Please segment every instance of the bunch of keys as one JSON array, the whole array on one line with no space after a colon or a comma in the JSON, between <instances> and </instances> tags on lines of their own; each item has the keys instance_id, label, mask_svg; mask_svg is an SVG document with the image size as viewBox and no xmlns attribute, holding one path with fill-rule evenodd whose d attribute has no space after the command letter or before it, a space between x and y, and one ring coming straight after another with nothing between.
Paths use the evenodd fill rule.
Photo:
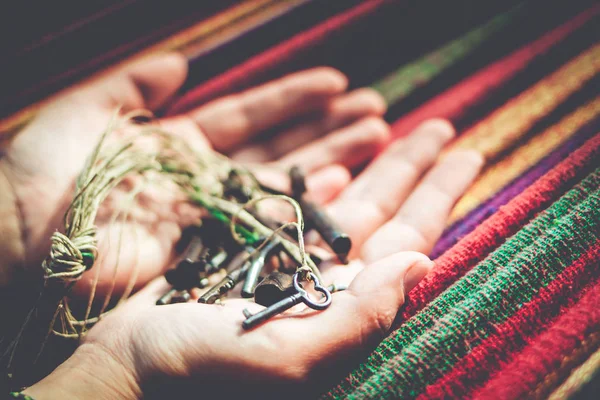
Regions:
<instances>
[{"instance_id":1,"label":"bunch of keys","mask_svg":"<svg viewBox=\"0 0 600 400\"><path fill-rule=\"evenodd\" d=\"M157 305L189 301L191 288L204 288L208 286L208 277L218 271L225 268L225 276L217 283L200 296L198 303L213 304L220 300L239 284L243 282L241 296L245 298L254 298L255 302L267 308L255 314L251 314L248 310L244 310L245 320L242 327L247 331L302 302L311 309L324 310L332 303L332 292L345 288L333 286L327 287L322 286L316 273L299 270L300 262L294 255L287 252L282 240L295 242L299 241L298 232L294 229L284 230L277 235L259 241L253 240L252 245L228 247L226 252L223 242L231 239L228 226L216 220L208 220L192 238L186 249L182 260L175 269L169 271L164 275L173 288L157 301ZM350 238L316 205L306 200L304 196L306 189L304 176L298 168L291 168L290 173L292 196L299 204L303 214L306 228L316 230L341 261L346 264L351 247ZM232 201L243 203L250 199L251 193L245 189L241 176L233 170L225 182L224 196ZM315 291L322 295L321 299L312 299L302 285L303 280L313 282ZM261 279L266 265L276 256L280 268L274 270ZM266 226L276 229L282 225L266 217L257 215L257 219ZM296 272L291 273L285 259L294 261ZM286 194L261 186L264 191L280 195ZM237 253L235 257L230 256Z\"/></svg>"},{"instance_id":2,"label":"bunch of keys","mask_svg":"<svg viewBox=\"0 0 600 400\"><path fill-rule=\"evenodd\" d=\"M190 239L185 250L181 261L177 264L176 268L170 270L165 273L166 280L172 285L172 289L156 301L156 305L162 305L186 302L190 300L190 295L189 291L194 288L205 288L209 283L207 276L220 269L227 260L227 254L224 250L214 251L217 242L215 232L211 232L213 236L202 234L220 228L214 221L208 220L201 228L191 229Z\"/></svg>"}]
</instances>

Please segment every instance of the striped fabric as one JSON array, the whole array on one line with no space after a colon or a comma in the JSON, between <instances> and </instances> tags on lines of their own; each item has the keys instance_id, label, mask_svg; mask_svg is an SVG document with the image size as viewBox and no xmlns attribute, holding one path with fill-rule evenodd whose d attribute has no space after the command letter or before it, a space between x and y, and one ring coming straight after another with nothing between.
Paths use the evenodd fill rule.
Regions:
<instances>
[{"instance_id":1,"label":"striped fabric","mask_svg":"<svg viewBox=\"0 0 600 400\"><path fill-rule=\"evenodd\" d=\"M597 392L600 375L600 92L599 4L591 0L543 1L546 13L539 12L541 1L505 2L491 14L476 2L463 2L474 16L468 29L453 30L452 24L441 28L435 39L426 23L431 17L424 0L420 8L402 0L372 0L354 3L264 49L189 88L166 109L166 115L178 113L297 69L325 64L341 68L354 83L367 84L382 93L391 107L387 116L395 137L404 136L429 117L449 118L458 127L458 137L448 148L474 148L484 154L487 163L483 172L455 207L447 227L431 254L437 264L432 272L409 293L388 337L359 365L351 366L346 377L321 396L325 398L379 398L580 399ZM208 61L214 48L241 40L242 32L287 16L301 15L298 10L307 0L282 1L254 0L245 2L164 42L165 46L185 49L192 71ZM378 49L379 42L407 44L393 35L412 20L416 41L423 39L424 49L406 49L410 57L402 54L403 49ZM460 10L450 17L461 18Z\"/></svg>"},{"instance_id":2,"label":"striped fabric","mask_svg":"<svg viewBox=\"0 0 600 400\"><path fill-rule=\"evenodd\" d=\"M595 76L600 68L600 44L585 52L502 107L498 109L491 115L461 135L459 139L453 144L452 148L470 148L479 150L486 158L493 159L515 142L520 139L537 120L550 112L570 95L579 89L589 80ZM462 215L459 207L452 216L457 219L457 214Z\"/></svg>"},{"instance_id":3,"label":"striped fabric","mask_svg":"<svg viewBox=\"0 0 600 400\"><path fill-rule=\"evenodd\" d=\"M427 386L435 382L454 367L456 363L496 331L498 324L504 324L524 304L530 302L541 289L547 286L580 258L586 267L593 267L598 258L588 261L587 252L600 238L600 168L589 176L513 236L412 318L408 320L380 345L373 355L341 385L331 392L332 397L412 398L422 394Z\"/></svg>"},{"instance_id":4,"label":"striped fabric","mask_svg":"<svg viewBox=\"0 0 600 400\"><path fill-rule=\"evenodd\" d=\"M400 101L420 86L425 85L447 68L470 53L494 33L511 22L511 14L518 12L518 9L498 16L490 21L459 38L415 61L404 66L372 85L372 88L380 92L388 104L393 104Z\"/></svg>"},{"instance_id":5,"label":"striped fabric","mask_svg":"<svg viewBox=\"0 0 600 400\"><path fill-rule=\"evenodd\" d=\"M498 398L498 396L515 398L536 397L534 398L547 397L550 391L563 381L573 367L581 364L591 353L596 351L600 345L600 309L597 304L600 297L600 282L596 282L580 300L566 311L561 317L544 332L537 337L502 370L491 379L476 395L480 398ZM589 262L598 264L598 256L600 244L596 243L586 255L589 256Z\"/></svg>"},{"instance_id":6,"label":"striped fabric","mask_svg":"<svg viewBox=\"0 0 600 400\"><path fill-rule=\"evenodd\" d=\"M590 383L593 379L597 379L597 372L600 371L600 348L586 361L582 365L575 369L566 381L547 398L550 400L558 400L575 397L585 385Z\"/></svg>"},{"instance_id":7,"label":"striped fabric","mask_svg":"<svg viewBox=\"0 0 600 400\"><path fill-rule=\"evenodd\" d=\"M524 143L509 155L485 170L457 204L449 222L453 222L471 211L483 202L492 196L508 183L522 175L525 171L538 164L543 157L566 142L577 133L578 129L597 117L600 113L600 97L578 109L564 118L558 123Z\"/></svg>"},{"instance_id":8,"label":"striped fabric","mask_svg":"<svg viewBox=\"0 0 600 400\"><path fill-rule=\"evenodd\" d=\"M508 82L527 67L531 62L565 40L568 36L581 27L600 11L600 6L584 11L574 18L557 27L534 41L525 45L512 53L477 72L468 78L435 97L420 107L403 116L391 125L395 136L405 135L426 119L434 117L440 117L457 121L469 106L485 99L486 95L496 90L502 85Z\"/></svg>"},{"instance_id":9,"label":"striped fabric","mask_svg":"<svg viewBox=\"0 0 600 400\"><path fill-rule=\"evenodd\" d=\"M335 34L337 30L341 30L348 26L366 18L385 4L384 0L367 1L316 26L305 32L302 32L295 36L220 75L184 95L169 108L167 114L175 114L186 111L211 99L228 94L243 86L247 86L250 82L259 80L284 62L288 62L298 59L307 50L319 42L324 41Z\"/></svg>"},{"instance_id":10,"label":"striped fabric","mask_svg":"<svg viewBox=\"0 0 600 400\"><path fill-rule=\"evenodd\" d=\"M219 47L225 45L242 36L248 32L278 17L311 0L248 0L198 23L141 51L135 55L99 72L99 74L107 74L119 68L137 61L144 57L151 56L158 52L162 52L174 50L182 52L191 59L198 58ZM0 119L0 135L8 135L17 130L33 117L39 108L53 99L52 95L46 99L28 106L8 118ZM94 60L97 64L109 55L100 55L98 60ZM77 71L66 71L71 75ZM88 68L90 66L83 66L79 69ZM54 77L54 81L62 77ZM92 65L92 60L87 63Z\"/></svg>"}]
</instances>

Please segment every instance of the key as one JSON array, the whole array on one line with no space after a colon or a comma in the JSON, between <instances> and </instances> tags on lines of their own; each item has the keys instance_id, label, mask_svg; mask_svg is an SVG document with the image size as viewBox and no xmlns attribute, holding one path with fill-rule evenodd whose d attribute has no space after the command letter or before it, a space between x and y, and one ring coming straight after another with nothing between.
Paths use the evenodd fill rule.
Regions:
<instances>
[{"instance_id":1,"label":"key","mask_svg":"<svg viewBox=\"0 0 600 400\"><path fill-rule=\"evenodd\" d=\"M213 275L211 274L215 273L226 266L228 261L231 261L228 253L223 249L217 249L215 254L211 256L210 260L207 261L206 266L204 272L206 276Z\"/></svg>"},{"instance_id":2,"label":"key","mask_svg":"<svg viewBox=\"0 0 600 400\"><path fill-rule=\"evenodd\" d=\"M290 169L289 174L291 182L292 193L293 197L298 198L302 196L306 191L305 176L301 169L297 166L292 166Z\"/></svg>"},{"instance_id":3,"label":"key","mask_svg":"<svg viewBox=\"0 0 600 400\"><path fill-rule=\"evenodd\" d=\"M340 229L337 225L321 208L314 204L300 198L299 203L303 212L305 220L314 227L323 239L343 263L347 263L347 257L351 249L352 245L350 237Z\"/></svg>"},{"instance_id":4,"label":"key","mask_svg":"<svg viewBox=\"0 0 600 400\"><path fill-rule=\"evenodd\" d=\"M258 284L255 289L254 297L255 303L268 307L285 298L293 294L295 291L293 284L293 275L281 272L282 271L273 271Z\"/></svg>"},{"instance_id":5,"label":"key","mask_svg":"<svg viewBox=\"0 0 600 400\"><path fill-rule=\"evenodd\" d=\"M254 259L248 269L241 293L242 297L246 298L250 298L254 296L255 288L260 274L269 256L280 246L280 242L275 238L274 238L262 248L259 253Z\"/></svg>"},{"instance_id":6,"label":"key","mask_svg":"<svg viewBox=\"0 0 600 400\"><path fill-rule=\"evenodd\" d=\"M224 278L205 293L198 299L198 303L208 304L212 304L236 286L245 276L252 262L248 257L252 249L248 249L237 255L231 263L230 270Z\"/></svg>"},{"instance_id":7,"label":"key","mask_svg":"<svg viewBox=\"0 0 600 400\"><path fill-rule=\"evenodd\" d=\"M158 300L156 304L159 305L185 301L189 299L189 290L195 287L202 288L208 286L209 282L206 276L218 270L227 257L227 254L217 249L217 247L223 240L223 235L224 229L223 224L216 220L212 219L206 219L200 227L194 226L188 227L182 240L186 245L182 258L174 269L168 270L165 274L166 280L172 285L173 289L168 292Z\"/></svg>"},{"instance_id":8,"label":"key","mask_svg":"<svg viewBox=\"0 0 600 400\"><path fill-rule=\"evenodd\" d=\"M296 293L283 299L269 307L255 314L249 313L247 309L243 311L246 318L242 325L243 329L249 330L271 318L285 311L302 302L312 309L319 310L325 310L331 303L332 299L331 294L325 287L321 286L319 280L313 273L309 273L310 277L313 281L315 290L324 294L324 301L318 303L313 301L302 287L298 281L299 277L299 273L295 273L293 279L293 283Z\"/></svg>"},{"instance_id":9,"label":"key","mask_svg":"<svg viewBox=\"0 0 600 400\"><path fill-rule=\"evenodd\" d=\"M178 303L183 303L189 301L190 295L188 291L180 291L174 288L170 290L158 300L157 299L156 305L164 305Z\"/></svg>"},{"instance_id":10,"label":"key","mask_svg":"<svg viewBox=\"0 0 600 400\"><path fill-rule=\"evenodd\" d=\"M202 287L207 285L208 281L204 278L200 276L200 272L204 267L207 250L201 237L197 235L192 235L186 248L182 260L177 264L176 268L166 271L165 276L168 283L172 285L172 289L157 300L156 305L164 305L173 303L182 302L189 300L189 290L194 287Z\"/></svg>"},{"instance_id":11,"label":"key","mask_svg":"<svg viewBox=\"0 0 600 400\"><path fill-rule=\"evenodd\" d=\"M304 175L298 166L293 166L289 172L293 196L299 203L301 208L307 225L315 229L323 239L336 254L340 260L345 264L347 263L347 257L351 249L352 245L350 237L342 231L334 221L327 215L323 209L315 204L304 199L303 196L306 190L305 179Z\"/></svg>"},{"instance_id":12,"label":"key","mask_svg":"<svg viewBox=\"0 0 600 400\"><path fill-rule=\"evenodd\" d=\"M220 298L235 287L243 278L246 275L247 271L251 264L249 259L243 266L229 273L218 283L205 293L198 299L198 303L213 304Z\"/></svg>"},{"instance_id":13,"label":"key","mask_svg":"<svg viewBox=\"0 0 600 400\"><path fill-rule=\"evenodd\" d=\"M223 181L224 189L224 197L227 198L233 199L240 203L245 203L249 201L252 195L252 193L248 186L245 185L239 171L232 169L229 173L227 180Z\"/></svg>"}]
</instances>

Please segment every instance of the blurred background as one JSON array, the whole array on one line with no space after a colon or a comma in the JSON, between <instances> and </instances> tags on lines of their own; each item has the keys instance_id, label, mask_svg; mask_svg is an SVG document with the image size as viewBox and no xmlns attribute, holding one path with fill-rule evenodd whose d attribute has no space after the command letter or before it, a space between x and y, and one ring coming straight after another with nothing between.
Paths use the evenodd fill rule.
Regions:
<instances>
[{"instance_id":1,"label":"blurred background","mask_svg":"<svg viewBox=\"0 0 600 400\"><path fill-rule=\"evenodd\" d=\"M176 49L184 52L190 61L190 75L182 92L190 90L270 48L293 38L334 18L351 19L323 37L313 40L303 51L277 65L271 65L268 77L314 65L332 65L349 75L352 86L369 85L403 65L462 35L503 12L512 12L510 18L476 34L476 48L453 69L439 78L439 84L428 87L431 94L450 85L476 68L502 56L520 44L591 5L595 1L494 1L458 0L450 2L435 0L410 1L348 0L204 0L199 2L146 0L66 0L46 1L2 1L0 13L0 131L6 133L18 127L37 103L66 87L120 63L158 51ZM390 119L415 106L427 95L423 93L392 109ZM251 83L260 81L258 75Z\"/></svg>"}]
</instances>

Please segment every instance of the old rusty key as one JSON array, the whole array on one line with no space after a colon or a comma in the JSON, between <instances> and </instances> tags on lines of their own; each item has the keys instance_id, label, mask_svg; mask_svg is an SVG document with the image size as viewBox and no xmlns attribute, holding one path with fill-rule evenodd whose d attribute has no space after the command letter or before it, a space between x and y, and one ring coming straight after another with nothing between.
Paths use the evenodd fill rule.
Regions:
<instances>
[{"instance_id":1,"label":"old rusty key","mask_svg":"<svg viewBox=\"0 0 600 400\"><path fill-rule=\"evenodd\" d=\"M306 291L302 287L298 281L300 273L296 273L293 278L293 284L296 292L265 309L255 314L250 314L248 310L244 310L244 314L246 318L242 325L245 330L249 330L269 319L285 311L302 302L312 309L319 310L325 310L331 303L332 299L331 294L328 289L320 285L318 278L312 273L308 274L314 283L314 290L324 294L324 301L318 303L312 300Z\"/></svg>"}]
</instances>

